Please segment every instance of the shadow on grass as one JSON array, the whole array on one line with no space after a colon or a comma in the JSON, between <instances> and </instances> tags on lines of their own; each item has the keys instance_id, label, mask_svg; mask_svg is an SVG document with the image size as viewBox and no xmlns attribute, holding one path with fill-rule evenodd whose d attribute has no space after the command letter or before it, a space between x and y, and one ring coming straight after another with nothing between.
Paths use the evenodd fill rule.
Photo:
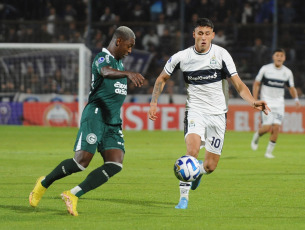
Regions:
<instances>
[{"instance_id":1,"label":"shadow on grass","mask_svg":"<svg viewBox=\"0 0 305 230\"><path fill-rule=\"evenodd\" d=\"M109 202L122 204L135 205L149 207L159 207L161 206L167 208L171 208L177 204L173 202L159 201L154 201L148 200L150 201L144 200L138 200L132 199L134 200L128 199L119 199L103 198L99 199L95 198L84 198L84 200L99 201L103 202L104 201Z\"/></svg>"},{"instance_id":2,"label":"shadow on grass","mask_svg":"<svg viewBox=\"0 0 305 230\"><path fill-rule=\"evenodd\" d=\"M28 205L0 205L0 209L4 209L7 210L9 209L15 212L20 213L29 213L27 214L36 213L43 213L50 212L57 215L67 215L67 212L64 206L62 207L62 211L61 211L57 209L48 208L44 206L43 208L38 207L34 208Z\"/></svg>"}]
</instances>

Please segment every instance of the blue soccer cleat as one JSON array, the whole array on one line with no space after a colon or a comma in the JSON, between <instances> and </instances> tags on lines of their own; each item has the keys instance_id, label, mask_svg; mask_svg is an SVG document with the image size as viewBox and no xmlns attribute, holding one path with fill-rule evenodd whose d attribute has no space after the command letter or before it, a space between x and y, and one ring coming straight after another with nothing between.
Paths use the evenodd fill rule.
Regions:
<instances>
[{"instance_id":1,"label":"blue soccer cleat","mask_svg":"<svg viewBox=\"0 0 305 230\"><path fill-rule=\"evenodd\" d=\"M188 200L184 197L182 197L179 202L177 206L174 207L177 209L187 209L188 204Z\"/></svg>"},{"instance_id":2,"label":"blue soccer cleat","mask_svg":"<svg viewBox=\"0 0 305 230\"><path fill-rule=\"evenodd\" d=\"M191 183L191 190L195 190L200 184L201 180L201 178L203 174L200 174L197 178L196 180ZM203 163L203 161L199 160L200 165L204 164Z\"/></svg>"}]
</instances>

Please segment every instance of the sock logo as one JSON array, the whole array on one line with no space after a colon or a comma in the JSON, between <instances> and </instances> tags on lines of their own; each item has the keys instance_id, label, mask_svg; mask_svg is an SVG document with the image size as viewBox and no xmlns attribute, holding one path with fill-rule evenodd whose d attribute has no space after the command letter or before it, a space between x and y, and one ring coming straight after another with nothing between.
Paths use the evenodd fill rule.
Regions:
<instances>
[{"instance_id":1,"label":"sock logo","mask_svg":"<svg viewBox=\"0 0 305 230\"><path fill-rule=\"evenodd\" d=\"M93 133L91 133L87 135L86 140L89 144L95 144L97 140L97 136Z\"/></svg>"},{"instance_id":2,"label":"sock logo","mask_svg":"<svg viewBox=\"0 0 305 230\"><path fill-rule=\"evenodd\" d=\"M102 171L107 178L108 180L110 178L106 171L104 170L102 170Z\"/></svg>"},{"instance_id":3,"label":"sock logo","mask_svg":"<svg viewBox=\"0 0 305 230\"><path fill-rule=\"evenodd\" d=\"M64 174L67 174L65 170L65 168L66 167L62 166L62 170Z\"/></svg>"}]
</instances>

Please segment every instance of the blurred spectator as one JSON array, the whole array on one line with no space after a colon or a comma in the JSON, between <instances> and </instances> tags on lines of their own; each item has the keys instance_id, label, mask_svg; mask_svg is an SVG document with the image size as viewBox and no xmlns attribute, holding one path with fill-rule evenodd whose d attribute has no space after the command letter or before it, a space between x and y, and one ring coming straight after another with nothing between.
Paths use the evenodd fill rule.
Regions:
<instances>
[{"instance_id":1,"label":"blurred spectator","mask_svg":"<svg viewBox=\"0 0 305 230\"><path fill-rule=\"evenodd\" d=\"M296 17L296 10L292 7L292 3L291 1L287 1L286 3L285 1L283 8L282 6L280 17L280 21L282 21L282 23L288 23L286 24L293 22Z\"/></svg>"},{"instance_id":2,"label":"blurred spectator","mask_svg":"<svg viewBox=\"0 0 305 230\"><path fill-rule=\"evenodd\" d=\"M65 33L65 37L70 41L74 38L74 34L78 32L78 30L77 30L75 22L71 22L68 24L68 28L65 28L63 32ZM66 24L65 25L66 27Z\"/></svg>"},{"instance_id":3,"label":"blurred spectator","mask_svg":"<svg viewBox=\"0 0 305 230\"><path fill-rule=\"evenodd\" d=\"M22 75L21 79L20 90L22 92L28 93L31 94L40 93L41 83L40 85L40 80L38 76L34 71L34 69L32 63L28 63L27 66L26 73Z\"/></svg>"},{"instance_id":4,"label":"blurred spectator","mask_svg":"<svg viewBox=\"0 0 305 230\"><path fill-rule=\"evenodd\" d=\"M254 41L254 45L252 48L252 56L253 72L258 71L261 66L267 64L269 60L269 56L270 56L268 47L264 45L261 38L256 38Z\"/></svg>"},{"instance_id":5,"label":"blurred spectator","mask_svg":"<svg viewBox=\"0 0 305 230\"><path fill-rule=\"evenodd\" d=\"M26 43L33 43L38 42L38 38L37 37L34 33L33 28L29 26L30 27L26 28L25 33L21 38L21 42Z\"/></svg>"},{"instance_id":6,"label":"blurred spectator","mask_svg":"<svg viewBox=\"0 0 305 230\"><path fill-rule=\"evenodd\" d=\"M47 17L47 30L50 35L55 35L55 22L57 18L56 14L56 10L53 6L50 10L50 12L48 16Z\"/></svg>"},{"instance_id":7,"label":"blurred spectator","mask_svg":"<svg viewBox=\"0 0 305 230\"><path fill-rule=\"evenodd\" d=\"M165 14L166 18L171 19L175 19L179 16L178 15L179 8L177 0L169 0L165 1Z\"/></svg>"},{"instance_id":8,"label":"blurred spectator","mask_svg":"<svg viewBox=\"0 0 305 230\"><path fill-rule=\"evenodd\" d=\"M15 28L11 27L10 29L9 27L9 30L6 37L5 36L5 41L3 42L13 43L18 42L18 36Z\"/></svg>"},{"instance_id":9,"label":"blurred spectator","mask_svg":"<svg viewBox=\"0 0 305 230\"><path fill-rule=\"evenodd\" d=\"M294 38L289 31L285 31L283 32L284 34L280 36L279 37L279 46L285 50L286 54L286 62L291 63L289 62L294 62L296 57L295 43L295 39Z\"/></svg>"},{"instance_id":10,"label":"blurred spectator","mask_svg":"<svg viewBox=\"0 0 305 230\"><path fill-rule=\"evenodd\" d=\"M64 81L62 77L62 73L60 69L56 69L54 79L52 79L52 92L55 93L59 94L63 94L65 90L64 83Z\"/></svg>"},{"instance_id":11,"label":"blurred spectator","mask_svg":"<svg viewBox=\"0 0 305 230\"><path fill-rule=\"evenodd\" d=\"M137 3L132 10L131 15L131 21L138 22L148 21L147 20L147 16L141 5Z\"/></svg>"},{"instance_id":12,"label":"blurred spectator","mask_svg":"<svg viewBox=\"0 0 305 230\"><path fill-rule=\"evenodd\" d=\"M200 5L196 6L195 11L199 16L200 14L200 17L210 18L211 15L214 10L213 8L214 8L213 4L208 0L200 0L199 4Z\"/></svg>"},{"instance_id":13,"label":"blurred spectator","mask_svg":"<svg viewBox=\"0 0 305 230\"><path fill-rule=\"evenodd\" d=\"M165 28L163 32L163 34L160 38L160 40L159 38L160 43L159 47L161 52L166 53L170 53L172 49L171 45L172 43L172 38L168 28Z\"/></svg>"},{"instance_id":14,"label":"blurred spectator","mask_svg":"<svg viewBox=\"0 0 305 230\"><path fill-rule=\"evenodd\" d=\"M154 29L152 28L150 28L149 31L149 33L144 35L142 42L142 44L145 50L150 50L150 47L153 46L156 48L159 46L159 38Z\"/></svg>"},{"instance_id":15,"label":"blurred spectator","mask_svg":"<svg viewBox=\"0 0 305 230\"><path fill-rule=\"evenodd\" d=\"M257 4L256 7L257 9L255 22L260 23L271 23L273 20L273 0L258 0L256 4Z\"/></svg>"},{"instance_id":16,"label":"blurred spectator","mask_svg":"<svg viewBox=\"0 0 305 230\"><path fill-rule=\"evenodd\" d=\"M151 21L158 21L156 20L160 17L159 16L163 11L163 2L161 0L157 0L153 2L150 7L150 17Z\"/></svg>"},{"instance_id":17,"label":"blurred spectator","mask_svg":"<svg viewBox=\"0 0 305 230\"><path fill-rule=\"evenodd\" d=\"M67 40L65 35L63 34L59 34L58 38L56 42L61 43L68 43L68 40Z\"/></svg>"},{"instance_id":18,"label":"blurred spectator","mask_svg":"<svg viewBox=\"0 0 305 230\"><path fill-rule=\"evenodd\" d=\"M106 6L104 12L104 13L100 18L101 21L104 22L110 22L115 21L116 14L115 16L114 12L113 14L110 7L108 6Z\"/></svg>"},{"instance_id":19,"label":"blurred spectator","mask_svg":"<svg viewBox=\"0 0 305 230\"><path fill-rule=\"evenodd\" d=\"M52 37L47 31L47 26L46 24L42 24L39 32L38 33L37 38L38 36L37 42L46 43L48 43L52 41Z\"/></svg>"},{"instance_id":20,"label":"blurred spectator","mask_svg":"<svg viewBox=\"0 0 305 230\"><path fill-rule=\"evenodd\" d=\"M64 20L67 22L71 22L75 20L77 16L77 12L76 11L71 4L67 4L64 11Z\"/></svg>"},{"instance_id":21,"label":"blurred spectator","mask_svg":"<svg viewBox=\"0 0 305 230\"><path fill-rule=\"evenodd\" d=\"M158 21L156 25L156 28L158 36L162 36L163 34L164 29L166 26L165 19L165 15L163 14L159 14L158 19Z\"/></svg>"},{"instance_id":22,"label":"blurred spectator","mask_svg":"<svg viewBox=\"0 0 305 230\"><path fill-rule=\"evenodd\" d=\"M216 4L215 9L215 14L216 18L215 22L225 22L228 17L227 13L229 9L228 4L227 6L226 0L219 0L218 4Z\"/></svg>"},{"instance_id":23,"label":"blurred spectator","mask_svg":"<svg viewBox=\"0 0 305 230\"><path fill-rule=\"evenodd\" d=\"M144 48L142 44L143 36L143 32L141 28L138 28L134 30L136 38L135 44L134 48L136 49L143 50Z\"/></svg>"},{"instance_id":24,"label":"blurred spectator","mask_svg":"<svg viewBox=\"0 0 305 230\"><path fill-rule=\"evenodd\" d=\"M224 30L221 29L219 30L215 33L215 36L213 40L211 41L215 44L223 47L227 47L226 46L228 43L226 36L224 33Z\"/></svg>"},{"instance_id":25,"label":"blurred spectator","mask_svg":"<svg viewBox=\"0 0 305 230\"><path fill-rule=\"evenodd\" d=\"M245 2L244 5L241 15L241 23L244 24L253 23L254 21L254 11L250 3L249 2Z\"/></svg>"},{"instance_id":26,"label":"blurred spectator","mask_svg":"<svg viewBox=\"0 0 305 230\"><path fill-rule=\"evenodd\" d=\"M102 45L102 47L105 43L107 37L106 36L101 30L97 30L93 39L91 43L93 47L96 47L98 43L101 43Z\"/></svg>"},{"instance_id":27,"label":"blurred spectator","mask_svg":"<svg viewBox=\"0 0 305 230\"><path fill-rule=\"evenodd\" d=\"M1 3L0 1L0 18L4 20L14 20L18 19L18 17L20 13L18 10L18 8L14 6L9 4L2 1Z\"/></svg>"},{"instance_id":28,"label":"blurred spectator","mask_svg":"<svg viewBox=\"0 0 305 230\"><path fill-rule=\"evenodd\" d=\"M70 40L71 43L84 43L84 41L83 37L82 37L80 32L78 31L76 31L73 35L71 39Z\"/></svg>"}]
</instances>

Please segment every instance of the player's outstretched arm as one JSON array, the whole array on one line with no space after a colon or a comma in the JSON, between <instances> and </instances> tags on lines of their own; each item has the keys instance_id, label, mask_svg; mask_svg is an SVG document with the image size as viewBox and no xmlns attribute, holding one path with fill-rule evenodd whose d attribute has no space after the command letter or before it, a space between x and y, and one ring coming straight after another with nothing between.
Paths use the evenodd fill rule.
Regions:
<instances>
[{"instance_id":1,"label":"player's outstretched arm","mask_svg":"<svg viewBox=\"0 0 305 230\"><path fill-rule=\"evenodd\" d=\"M170 78L170 75L169 75L163 70L156 80L152 94L152 98L150 104L150 110L148 111L149 119L153 120L154 122L158 117L156 116L157 110L157 105L158 99L161 93L162 92L167 80Z\"/></svg>"},{"instance_id":2,"label":"player's outstretched arm","mask_svg":"<svg viewBox=\"0 0 305 230\"><path fill-rule=\"evenodd\" d=\"M296 108L299 109L301 106L301 104L300 104L297 91L295 87L289 87L289 92L291 96L295 101Z\"/></svg>"},{"instance_id":3,"label":"player's outstretched arm","mask_svg":"<svg viewBox=\"0 0 305 230\"><path fill-rule=\"evenodd\" d=\"M249 89L241 80L238 75L235 75L231 77L231 79L232 83L239 94L242 98L250 104L254 108L258 110L263 111L266 115L271 111L266 102L261 100L260 101L256 100L255 99L252 95Z\"/></svg>"},{"instance_id":4,"label":"player's outstretched arm","mask_svg":"<svg viewBox=\"0 0 305 230\"><path fill-rule=\"evenodd\" d=\"M132 72L126 71L122 71L114 69L108 66L104 66L106 67L101 68L101 75L105 78L116 79L128 77L135 85L135 86L140 87L143 85L144 81L145 78L139 73Z\"/></svg>"}]
</instances>

